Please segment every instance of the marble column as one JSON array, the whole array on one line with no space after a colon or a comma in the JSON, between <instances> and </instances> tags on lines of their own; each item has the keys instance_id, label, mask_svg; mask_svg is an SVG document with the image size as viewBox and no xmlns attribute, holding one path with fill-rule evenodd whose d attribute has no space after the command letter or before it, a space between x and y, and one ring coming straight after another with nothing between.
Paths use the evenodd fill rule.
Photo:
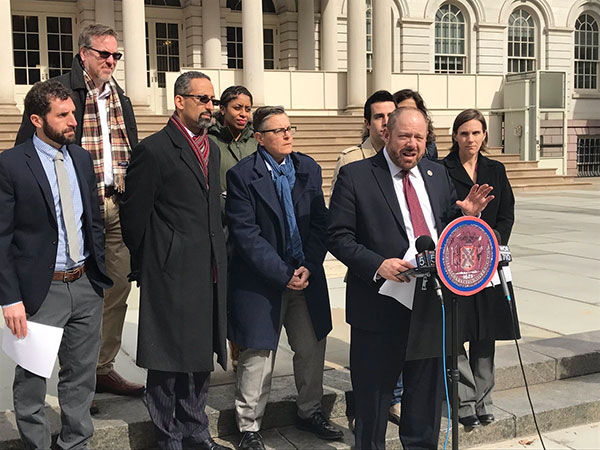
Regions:
<instances>
[{"instance_id":1,"label":"marble column","mask_svg":"<svg viewBox=\"0 0 600 450\"><path fill-rule=\"evenodd\" d=\"M244 0L242 4L243 55L243 76L244 84L250 91L253 95L254 105L264 105L264 50L263 33L262 4L262 0Z\"/></svg>"},{"instance_id":2,"label":"marble column","mask_svg":"<svg viewBox=\"0 0 600 450\"><path fill-rule=\"evenodd\" d=\"M202 23L203 45L203 68L212 69L217 69L221 67L221 32L220 9L219 0L203 0L202 5Z\"/></svg>"},{"instance_id":3,"label":"marble column","mask_svg":"<svg viewBox=\"0 0 600 450\"><path fill-rule=\"evenodd\" d=\"M356 0L347 2L348 8L348 25L347 34L348 46L347 50L348 56L347 85L347 101L346 112L354 114L362 113L363 107L366 100L367 86L366 45L366 9L365 2Z\"/></svg>"},{"instance_id":4,"label":"marble column","mask_svg":"<svg viewBox=\"0 0 600 450\"><path fill-rule=\"evenodd\" d=\"M128 0L122 2L124 58L124 66L126 94L131 100L133 107L139 110L147 110L149 107L148 91L146 77L146 62L145 33L145 11L144 0Z\"/></svg>"},{"instance_id":5,"label":"marble column","mask_svg":"<svg viewBox=\"0 0 600 450\"><path fill-rule=\"evenodd\" d=\"M95 0L95 23L99 23L110 27L115 29L115 15L114 0Z\"/></svg>"},{"instance_id":6,"label":"marble column","mask_svg":"<svg viewBox=\"0 0 600 450\"><path fill-rule=\"evenodd\" d=\"M311 1L298 1L298 70L315 70L315 23L314 19L315 15L314 5L314 1L310 0Z\"/></svg>"},{"instance_id":7,"label":"marble column","mask_svg":"<svg viewBox=\"0 0 600 450\"><path fill-rule=\"evenodd\" d=\"M372 24L373 40L373 64L372 71L373 91L382 90L391 90L392 86L392 38L391 7L390 0L372 0L372 16L373 20Z\"/></svg>"},{"instance_id":8,"label":"marble column","mask_svg":"<svg viewBox=\"0 0 600 450\"><path fill-rule=\"evenodd\" d=\"M4 44L0 53L5 55L1 59L5 62L0 65L0 78L3 82L0 91L0 113L7 114L14 113L18 114L19 112L16 106L15 97L15 82L13 58L13 50L11 8L10 0L0 0L0 27L6 31L0 33L4 33L4 37L2 40Z\"/></svg>"},{"instance_id":9,"label":"marble column","mask_svg":"<svg viewBox=\"0 0 600 450\"><path fill-rule=\"evenodd\" d=\"M337 0L321 0L320 48L320 69L326 71L338 71L337 52L337 12L338 4Z\"/></svg>"}]
</instances>

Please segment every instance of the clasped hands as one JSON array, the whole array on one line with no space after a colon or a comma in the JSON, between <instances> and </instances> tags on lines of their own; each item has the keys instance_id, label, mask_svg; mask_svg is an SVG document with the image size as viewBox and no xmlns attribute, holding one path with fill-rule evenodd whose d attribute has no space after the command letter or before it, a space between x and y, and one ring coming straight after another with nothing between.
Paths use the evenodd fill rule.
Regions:
<instances>
[{"instance_id":1,"label":"clasped hands","mask_svg":"<svg viewBox=\"0 0 600 450\"><path fill-rule=\"evenodd\" d=\"M309 270L306 267L302 266L295 270L293 275L286 287L293 290L302 290L306 288L309 284L308 279L311 274Z\"/></svg>"}]
</instances>

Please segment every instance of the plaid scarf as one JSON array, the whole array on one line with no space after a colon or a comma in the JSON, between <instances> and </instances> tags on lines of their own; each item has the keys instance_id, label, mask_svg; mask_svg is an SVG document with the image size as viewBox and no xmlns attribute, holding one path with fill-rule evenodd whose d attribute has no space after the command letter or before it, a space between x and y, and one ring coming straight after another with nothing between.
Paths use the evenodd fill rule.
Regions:
<instances>
[{"instance_id":1,"label":"plaid scarf","mask_svg":"<svg viewBox=\"0 0 600 450\"><path fill-rule=\"evenodd\" d=\"M200 134L198 136L192 137L175 112L170 119L170 120L185 138L199 161L208 188L208 164L210 148L207 130L205 130Z\"/></svg>"},{"instance_id":2,"label":"plaid scarf","mask_svg":"<svg viewBox=\"0 0 600 450\"><path fill-rule=\"evenodd\" d=\"M91 154L97 181L100 208L102 213L104 212L104 195L105 191L104 170L104 159L102 133L98 104L99 91L86 71L84 70L84 76L87 87L87 92L84 110L82 139L81 146ZM127 135L123 117L123 112L115 82L111 77L109 84L111 91L106 103L108 112L107 121L109 128L112 158L113 178L114 185L117 192L123 193L125 176L131 152L131 146Z\"/></svg>"}]
</instances>

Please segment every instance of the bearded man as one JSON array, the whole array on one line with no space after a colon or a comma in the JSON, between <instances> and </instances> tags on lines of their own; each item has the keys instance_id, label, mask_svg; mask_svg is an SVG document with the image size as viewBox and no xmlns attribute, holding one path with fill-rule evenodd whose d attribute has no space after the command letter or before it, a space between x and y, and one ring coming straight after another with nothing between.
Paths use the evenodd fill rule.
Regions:
<instances>
[{"instance_id":1,"label":"bearded man","mask_svg":"<svg viewBox=\"0 0 600 450\"><path fill-rule=\"evenodd\" d=\"M226 285L227 263L225 240L221 219L220 192L220 154L217 146L207 137L207 130L211 123L213 106L218 104L210 78L201 72L191 71L180 75L175 83L174 94L175 111L164 128L140 142L133 152L132 161L127 173L125 193L121 208L121 220L124 240L131 253L133 276L140 284L140 306L138 336L137 365L148 369L146 398L149 413L154 425L158 444L161 449L179 450L185 442L205 450L227 449L211 440L205 410L210 373L214 369L213 354L217 354L218 362L226 370Z\"/></svg>"}]
</instances>

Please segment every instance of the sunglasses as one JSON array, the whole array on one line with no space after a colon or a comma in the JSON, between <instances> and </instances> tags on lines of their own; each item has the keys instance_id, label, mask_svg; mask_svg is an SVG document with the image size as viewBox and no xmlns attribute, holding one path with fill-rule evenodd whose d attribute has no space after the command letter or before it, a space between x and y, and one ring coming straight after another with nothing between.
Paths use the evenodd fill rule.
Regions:
<instances>
[{"instance_id":1,"label":"sunglasses","mask_svg":"<svg viewBox=\"0 0 600 450\"><path fill-rule=\"evenodd\" d=\"M99 57L103 59L108 59L111 55L115 61L117 61L121 59L123 55L123 54L119 52L111 53L112 52L98 50L92 47L88 46L86 48L94 51L98 53Z\"/></svg>"},{"instance_id":2,"label":"sunglasses","mask_svg":"<svg viewBox=\"0 0 600 450\"><path fill-rule=\"evenodd\" d=\"M206 104L212 101L213 105L215 106L219 106L220 102L217 98L213 98L207 95L185 94L179 94L183 97L188 98L193 98L197 100L202 104Z\"/></svg>"}]
</instances>

